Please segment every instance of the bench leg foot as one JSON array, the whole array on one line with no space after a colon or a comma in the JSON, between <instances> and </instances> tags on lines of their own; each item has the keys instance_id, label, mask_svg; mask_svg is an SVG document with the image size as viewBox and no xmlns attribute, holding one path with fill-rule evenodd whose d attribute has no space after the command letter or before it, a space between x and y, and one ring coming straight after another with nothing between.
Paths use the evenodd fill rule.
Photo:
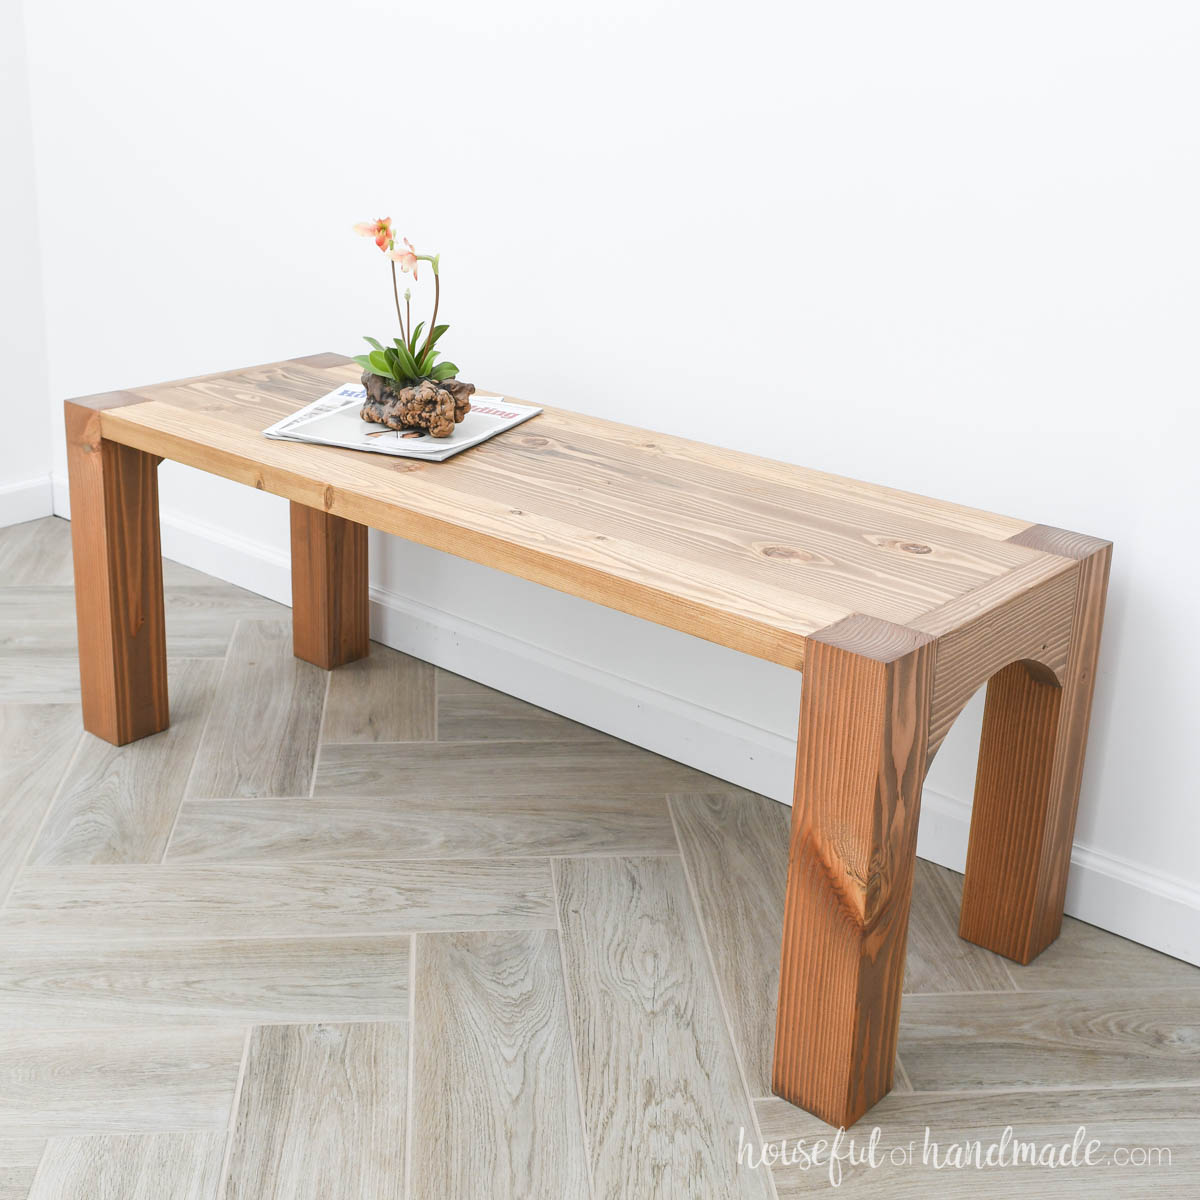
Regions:
<instances>
[{"instance_id":1,"label":"bench leg foot","mask_svg":"<svg viewBox=\"0 0 1200 1200\"><path fill-rule=\"evenodd\" d=\"M852 616L809 638L804 668L772 1091L836 1126L850 1126L891 1089L893 1079L920 796L926 768L935 642L922 634L872 618Z\"/></svg>"},{"instance_id":2,"label":"bench leg foot","mask_svg":"<svg viewBox=\"0 0 1200 1200\"><path fill-rule=\"evenodd\" d=\"M959 928L961 937L1021 963L1028 963L1060 933L1102 624L1111 546L1104 542L1081 559L1071 645L1062 685L1037 680L1022 663L1014 663L999 672L988 682Z\"/></svg>"},{"instance_id":3,"label":"bench leg foot","mask_svg":"<svg viewBox=\"0 0 1200 1200\"><path fill-rule=\"evenodd\" d=\"M327 670L367 656L369 649L368 530L365 526L292 501L291 506L291 543L294 655Z\"/></svg>"},{"instance_id":4,"label":"bench leg foot","mask_svg":"<svg viewBox=\"0 0 1200 1200\"><path fill-rule=\"evenodd\" d=\"M71 508L71 525L83 723L86 730L117 746L166 729L169 723L165 629L157 483L158 457L101 438L99 411L69 402L65 407Z\"/></svg>"}]
</instances>

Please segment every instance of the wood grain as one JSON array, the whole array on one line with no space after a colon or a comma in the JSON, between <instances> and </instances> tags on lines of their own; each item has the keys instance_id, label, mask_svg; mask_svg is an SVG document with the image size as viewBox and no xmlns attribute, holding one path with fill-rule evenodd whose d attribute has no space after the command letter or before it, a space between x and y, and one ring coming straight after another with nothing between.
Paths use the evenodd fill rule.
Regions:
<instances>
[{"instance_id":1,"label":"wood grain","mask_svg":"<svg viewBox=\"0 0 1200 1200\"><path fill-rule=\"evenodd\" d=\"M986 991L1015 991L1015 985L1003 959L959 937L957 928L962 888L962 875L918 857L916 863L909 924L904 987L905 994Z\"/></svg>"},{"instance_id":2,"label":"wood grain","mask_svg":"<svg viewBox=\"0 0 1200 1200\"><path fill-rule=\"evenodd\" d=\"M174 721L168 730L119 749L87 733L44 822L28 861L41 866L98 863L147 863L160 861L178 809L207 717L220 666L216 660L174 661L169 672L174 694Z\"/></svg>"},{"instance_id":3,"label":"wood grain","mask_svg":"<svg viewBox=\"0 0 1200 1200\"><path fill-rule=\"evenodd\" d=\"M409 1035L407 1022L361 1024L322 1024L258 1027L252 1033L240 1097L223 1200L401 1200L405 1193L405 1153Z\"/></svg>"},{"instance_id":4,"label":"wood grain","mask_svg":"<svg viewBox=\"0 0 1200 1200\"><path fill-rule=\"evenodd\" d=\"M49 704L70 703L78 713L80 696L78 659L76 655L56 657L33 654L12 654L0 653L0 703L19 704Z\"/></svg>"},{"instance_id":5,"label":"wood grain","mask_svg":"<svg viewBox=\"0 0 1200 1200\"><path fill-rule=\"evenodd\" d=\"M77 706L68 704L26 705L0 704L0 884L0 906L28 852L82 736Z\"/></svg>"},{"instance_id":6,"label":"wood grain","mask_svg":"<svg viewBox=\"0 0 1200 1200\"><path fill-rule=\"evenodd\" d=\"M1172 1089L1089 1089L1065 1091L936 1095L888 1095L872 1112L872 1123L880 1126L879 1165L842 1158L839 1187L833 1191L825 1168L807 1167L799 1160L773 1168L779 1200L799 1200L823 1191L868 1200L1025 1200L1048 1197L1096 1200L1146 1196L1193 1200L1200 1186L1200 1094ZM957 1168L944 1165L957 1147L997 1145L1010 1125L1016 1142L1070 1147L1081 1124L1088 1138L1097 1138L1108 1161L1094 1166L1054 1167L1012 1163L1011 1156L1003 1166ZM791 1151L800 1139L810 1146L831 1132L817 1118L771 1097L755 1104L764 1138ZM1170 1147L1170 1161L1123 1167L1113 1166L1110 1156L1117 1147ZM925 1132L937 1147L937 1166L925 1157ZM892 1161L890 1152L898 1147L904 1160ZM867 1149L861 1135L856 1150Z\"/></svg>"},{"instance_id":7,"label":"wood grain","mask_svg":"<svg viewBox=\"0 0 1200 1200\"><path fill-rule=\"evenodd\" d=\"M91 941L100 935L114 942L153 938L283 937L384 934L421 930L540 928L554 924L548 865L544 860L528 860L206 865L118 866L27 868L19 877L0 917L0 938L37 943L51 937L64 941Z\"/></svg>"},{"instance_id":8,"label":"wood grain","mask_svg":"<svg viewBox=\"0 0 1200 1200\"><path fill-rule=\"evenodd\" d=\"M596 1197L655 1196L768 1197L767 1174L737 1166L738 1130L754 1128L679 859L643 858L558 859L555 869L567 986Z\"/></svg>"},{"instance_id":9,"label":"wood grain","mask_svg":"<svg viewBox=\"0 0 1200 1200\"><path fill-rule=\"evenodd\" d=\"M1059 937L1028 964L1006 963L1006 969L1018 990L1029 991L1119 987L1161 989L1171 987L1200 987L1200 968L1075 919L1065 916Z\"/></svg>"},{"instance_id":10,"label":"wood grain","mask_svg":"<svg viewBox=\"0 0 1200 1200\"><path fill-rule=\"evenodd\" d=\"M810 642L802 699L772 1087L774 1092L835 1125L850 1126L892 1087L920 796L925 772L935 644L924 635L863 616L839 623Z\"/></svg>"},{"instance_id":11,"label":"wood grain","mask_svg":"<svg viewBox=\"0 0 1200 1200\"><path fill-rule=\"evenodd\" d=\"M201 585L173 583L179 572L177 565L164 561L164 603L169 658L224 657L237 619L291 619L288 608L233 586L209 580ZM74 589L69 586L0 586L0 661L29 655L31 672L43 668L48 658L66 660L77 669L77 642ZM76 669L73 698L78 703L78 686Z\"/></svg>"},{"instance_id":12,"label":"wood grain","mask_svg":"<svg viewBox=\"0 0 1200 1200\"><path fill-rule=\"evenodd\" d=\"M235 797L304 795L310 788L328 676L317 667L292 657L290 631L285 623L273 621L243 621L237 626L211 708L211 716L203 735L187 791L189 797Z\"/></svg>"},{"instance_id":13,"label":"wood grain","mask_svg":"<svg viewBox=\"0 0 1200 1200\"><path fill-rule=\"evenodd\" d=\"M603 739L604 735L593 729L472 681L439 672L437 705L437 739L443 741L514 740L547 740L552 738L562 741Z\"/></svg>"},{"instance_id":14,"label":"wood grain","mask_svg":"<svg viewBox=\"0 0 1200 1200\"><path fill-rule=\"evenodd\" d=\"M222 1130L228 1121L244 1043L241 1029L149 1029L110 1031L100 1039L91 1031L24 1031L0 1033L0 1137L139 1131L152 1132L181 1128Z\"/></svg>"},{"instance_id":15,"label":"wood grain","mask_svg":"<svg viewBox=\"0 0 1200 1200\"><path fill-rule=\"evenodd\" d=\"M986 944L1032 954L1058 933L1107 572L1106 542L550 408L534 422L443 464L382 460L342 450L264 440L261 428L358 374L354 365L330 353L92 398L77 405L92 442L170 458L284 496L295 506L298 650L324 665L351 656L335 643L343 634L365 648L365 556L353 549L370 526L805 672L773 1083L834 1121L852 1120L891 1085L919 792L928 759L972 692L993 676L961 929ZM513 801L729 791L720 782L577 727L572 745L563 726L493 695L461 689L442 697L434 743L402 740L429 730L403 718L374 719L381 705L364 670L339 685L318 761L315 688L234 642L192 778L179 853L209 857L223 834L239 855L297 858L339 844L350 859L366 853L371 800L403 795L413 832L380 819L387 853L456 853L489 832L484 818L445 836L435 812L463 795ZM498 806L494 831L510 852L557 851L579 837L568 824L531 838L530 817ZM27 931L53 887L33 869L14 894L13 929ZM199 801L306 796L321 797L285 815L275 806L201 808ZM967 952L928 985L983 979L986 960ZM717 943L724 937L715 876L696 887ZM272 879L262 878L269 914L239 913L254 928L274 929ZM384 912L409 902L359 877ZM217 926L230 916L207 898L198 906ZM329 886L312 876L299 885L313 914L312 890ZM735 1000L736 1023L762 1020ZM255 870L313 868L298 862L256 865ZM357 615L344 622L332 610L345 599ZM697 846L711 830L701 822L688 832ZM347 869L386 871L397 864L360 863Z\"/></svg>"},{"instance_id":16,"label":"wood grain","mask_svg":"<svg viewBox=\"0 0 1200 1200\"><path fill-rule=\"evenodd\" d=\"M369 648L369 611L367 527L298 503L291 503L291 567L294 655L327 670L366 656Z\"/></svg>"},{"instance_id":17,"label":"wood grain","mask_svg":"<svg viewBox=\"0 0 1200 1200\"><path fill-rule=\"evenodd\" d=\"M1037 564L1041 577L1034 585L999 606L984 610L980 616L969 615L959 607L952 613L942 609L913 621L912 627L939 637L933 692L930 737L930 754L936 753L948 731L971 697L995 674L1012 663L1020 663L1038 682L1057 683L1066 673L1079 573L1078 563L1051 558L1054 573L1047 573L1043 564ZM978 593L966 599L978 603Z\"/></svg>"},{"instance_id":18,"label":"wood grain","mask_svg":"<svg viewBox=\"0 0 1200 1200\"><path fill-rule=\"evenodd\" d=\"M687 794L670 796L682 852L745 1078L752 1097L769 1094L771 1083L771 1059L779 984L779 951L783 929L783 901L787 879L789 814L785 807L765 797L746 792L723 794Z\"/></svg>"},{"instance_id":19,"label":"wood grain","mask_svg":"<svg viewBox=\"0 0 1200 1200\"><path fill-rule=\"evenodd\" d=\"M987 687L959 933L967 939L1018 962L1028 962L1057 937L1061 925L1076 813L1079 799L1112 545L1084 538L1091 554L1080 560L1069 655L1061 687L1039 681L1019 664L1001 670ZM1053 531L1038 536L1046 545L1064 549L1078 545L1078 536Z\"/></svg>"},{"instance_id":20,"label":"wood grain","mask_svg":"<svg viewBox=\"0 0 1200 1200\"><path fill-rule=\"evenodd\" d=\"M327 744L322 748L313 794L328 797L389 796L397 793L452 800L462 795L545 797L592 796L721 790L721 783L710 776L615 739L578 742L489 742L421 744L352 745Z\"/></svg>"},{"instance_id":21,"label":"wood grain","mask_svg":"<svg viewBox=\"0 0 1200 1200\"><path fill-rule=\"evenodd\" d=\"M0 1139L0 1200L27 1200L45 1145L45 1140L37 1138L21 1139Z\"/></svg>"},{"instance_id":22,"label":"wood grain","mask_svg":"<svg viewBox=\"0 0 1200 1200\"><path fill-rule=\"evenodd\" d=\"M78 647L73 588L58 586L0 586L0 703L69 703L78 713L80 698Z\"/></svg>"},{"instance_id":23,"label":"wood grain","mask_svg":"<svg viewBox=\"0 0 1200 1200\"><path fill-rule=\"evenodd\" d=\"M184 802L166 857L167 862L249 862L318 860L489 858L592 854L674 854L677 848L664 796L617 795L532 797L466 793L450 799L398 796Z\"/></svg>"},{"instance_id":24,"label":"wood grain","mask_svg":"<svg viewBox=\"0 0 1200 1200\"><path fill-rule=\"evenodd\" d=\"M29 1200L213 1200L220 1178L225 1138L219 1134L188 1132L50 1138Z\"/></svg>"},{"instance_id":25,"label":"wood grain","mask_svg":"<svg viewBox=\"0 0 1200 1200\"><path fill-rule=\"evenodd\" d=\"M5 587L30 586L71 586L73 577L70 524L59 517L46 517L38 520L0 528L0 579Z\"/></svg>"},{"instance_id":26,"label":"wood grain","mask_svg":"<svg viewBox=\"0 0 1200 1200\"><path fill-rule=\"evenodd\" d=\"M956 1091L1075 1087L1168 1085L1195 1084L1200 1080L1200 988L1172 988L1159 991L1145 988L1132 992L1126 989L911 997L907 999L899 1047L914 1091Z\"/></svg>"},{"instance_id":27,"label":"wood grain","mask_svg":"<svg viewBox=\"0 0 1200 1200\"><path fill-rule=\"evenodd\" d=\"M238 621L245 619L290 620L290 614L286 607L232 585L209 580L203 585L172 583L178 565L164 562L166 615L168 652L171 657L224 657Z\"/></svg>"},{"instance_id":28,"label":"wood grain","mask_svg":"<svg viewBox=\"0 0 1200 1200\"><path fill-rule=\"evenodd\" d=\"M415 1008L418 1015L414 1048L411 1187L413 1195L454 1197L458 1200L518 1200L538 1196L586 1197L589 1193L588 1169L569 1030L558 937L553 930L422 936L418 939Z\"/></svg>"},{"instance_id":29,"label":"wood grain","mask_svg":"<svg viewBox=\"0 0 1200 1200\"><path fill-rule=\"evenodd\" d=\"M110 941L101 934L84 944L57 941L47 936L31 945L0 941L0 1030L69 1028L82 1029L211 1026L230 1028L247 1023L397 1019L407 1016L409 997L409 940L407 936L157 939L129 944Z\"/></svg>"},{"instance_id":30,"label":"wood grain","mask_svg":"<svg viewBox=\"0 0 1200 1200\"><path fill-rule=\"evenodd\" d=\"M437 729L436 667L380 644L372 644L369 656L348 664L331 675L321 735L322 741L342 743L420 741L435 741Z\"/></svg>"},{"instance_id":31,"label":"wood grain","mask_svg":"<svg viewBox=\"0 0 1200 1200\"><path fill-rule=\"evenodd\" d=\"M357 367L292 362L137 390L141 402L101 413L105 436L277 493L311 509L391 532L790 666L801 665L805 636L857 610L895 622L910 619L1008 575L1043 556L1006 539L1029 523L549 408L533 424L445 464L380 462L333 448L269 442L259 432L266 425L355 375Z\"/></svg>"},{"instance_id":32,"label":"wood grain","mask_svg":"<svg viewBox=\"0 0 1200 1200\"><path fill-rule=\"evenodd\" d=\"M99 410L68 401L65 410L71 500L74 578L78 602L79 661L84 728L114 744L120 745L166 728L169 721L167 693L165 629L157 486L158 457L102 438Z\"/></svg>"}]
</instances>

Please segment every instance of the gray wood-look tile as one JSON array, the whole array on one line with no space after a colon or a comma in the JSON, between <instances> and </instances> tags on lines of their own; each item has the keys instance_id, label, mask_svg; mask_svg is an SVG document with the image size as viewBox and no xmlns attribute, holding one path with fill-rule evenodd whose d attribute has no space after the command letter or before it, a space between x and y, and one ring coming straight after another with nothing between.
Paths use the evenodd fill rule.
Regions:
<instances>
[{"instance_id":1,"label":"gray wood-look tile","mask_svg":"<svg viewBox=\"0 0 1200 1200\"><path fill-rule=\"evenodd\" d=\"M218 685L187 792L190 797L234 797L307 795L312 776L328 676L323 670L293 657L290 622L249 620L238 622Z\"/></svg>"},{"instance_id":2,"label":"gray wood-look tile","mask_svg":"<svg viewBox=\"0 0 1200 1200\"><path fill-rule=\"evenodd\" d=\"M910 993L929 993L971 991L1013 991L1014 986L1003 958L958 937L958 916L961 905L962 875L918 857L916 864L910 917L904 990Z\"/></svg>"},{"instance_id":3,"label":"gray wood-look tile","mask_svg":"<svg viewBox=\"0 0 1200 1200\"><path fill-rule=\"evenodd\" d=\"M481 796L572 796L667 793L673 791L720 790L722 785L710 776L615 739L599 739L580 742L529 742L350 745L327 744L322 748L314 790L315 795L341 796L418 795L453 799L465 794Z\"/></svg>"},{"instance_id":4,"label":"gray wood-look tile","mask_svg":"<svg viewBox=\"0 0 1200 1200\"><path fill-rule=\"evenodd\" d=\"M67 771L82 734L79 712L75 705L21 705L0 703L0 906L4 900L35 838L56 790Z\"/></svg>"},{"instance_id":5,"label":"gray wood-look tile","mask_svg":"<svg viewBox=\"0 0 1200 1200\"><path fill-rule=\"evenodd\" d=\"M405 1156L409 1034L407 1022L338 1025L268 1026L253 1030L240 1096L227 1178L221 1200L398 1200L405 1196Z\"/></svg>"},{"instance_id":6,"label":"gray wood-look tile","mask_svg":"<svg viewBox=\"0 0 1200 1200\"><path fill-rule=\"evenodd\" d=\"M50 585L71 585L73 577L70 522L56 517L47 517L37 520L0 528L0 582L4 587Z\"/></svg>"},{"instance_id":7,"label":"gray wood-look tile","mask_svg":"<svg viewBox=\"0 0 1200 1200\"><path fill-rule=\"evenodd\" d=\"M1171 957L1080 921L1066 917L1059 938L1030 963L1023 966L1014 962L1006 962L1007 969L1017 988L1027 991L1093 988L1159 988L1185 986L1200 987L1200 967Z\"/></svg>"},{"instance_id":8,"label":"gray wood-look tile","mask_svg":"<svg viewBox=\"0 0 1200 1200\"><path fill-rule=\"evenodd\" d=\"M835 1171L840 1170L840 1185L832 1186L827 1154L817 1166L798 1159L773 1167L780 1200L814 1196L846 1196L871 1200L964 1200L1066 1197L1094 1200L1103 1197L1162 1197L1191 1200L1200 1193L1200 1092L1178 1089L1097 1090L886 1096L849 1134L856 1138L856 1161L850 1162L844 1142ZM1094 1153L1108 1165L1054 1167L1013 1163L1011 1144L1005 1166L945 1166L955 1147L980 1141L983 1149L1000 1142L1008 1125L1015 1141L1056 1149L1071 1145L1080 1126L1102 1145ZM811 1150L815 1142L829 1139L834 1132L819 1119L772 1096L755 1103L763 1137L792 1154L799 1141ZM1111 1161L1117 1147L1168 1147L1171 1162L1119 1167ZM880 1129L875 1168L860 1157L875 1126ZM926 1151L926 1130L938 1149Z\"/></svg>"},{"instance_id":9,"label":"gray wood-look tile","mask_svg":"<svg viewBox=\"0 0 1200 1200\"><path fill-rule=\"evenodd\" d=\"M35 649L0 650L0 703L25 704L70 704L78 708L80 695L77 654L55 655Z\"/></svg>"},{"instance_id":10,"label":"gray wood-look tile","mask_svg":"<svg viewBox=\"0 0 1200 1200\"><path fill-rule=\"evenodd\" d=\"M339 668L331 674L321 738L326 742L352 743L432 741L437 737L435 669L432 665L373 642L368 657Z\"/></svg>"},{"instance_id":11,"label":"gray wood-look tile","mask_svg":"<svg viewBox=\"0 0 1200 1200\"><path fill-rule=\"evenodd\" d=\"M391 797L185 801L165 857L169 861L244 861L485 858L591 854L675 853L676 843L664 797L627 795L562 798L464 795L454 799Z\"/></svg>"},{"instance_id":12,"label":"gray wood-look tile","mask_svg":"<svg viewBox=\"0 0 1200 1200\"><path fill-rule=\"evenodd\" d=\"M284 606L229 584L216 583L202 575L203 586L165 585L164 600L168 653L178 657L224 657L237 624L241 620L265 619L290 622L290 610Z\"/></svg>"},{"instance_id":13,"label":"gray wood-look tile","mask_svg":"<svg viewBox=\"0 0 1200 1200\"><path fill-rule=\"evenodd\" d=\"M105 1135L49 1139L29 1200L215 1200L223 1158L225 1138L221 1134L186 1131L151 1134Z\"/></svg>"},{"instance_id":14,"label":"gray wood-look tile","mask_svg":"<svg viewBox=\"0 0 1200 1200\"><path fill-rule=\"evenodd\" d=\"M0 1200L31 1200L50 1200L387 1199L402 1195L407 1165L416 1196L589 1196L584 1167L595 1170L595 1196L766 1196L766 1169L736 1168L739 1135L756 1140L748 1097L768 1089L789 810L465 679L375 645L370 659L329 675L293 660L287 609L178 564L163 562L174 725L169 733L117 750L81 736L69 524L51 519L0 530ZM852 1133L882 1127L884 1147L915 1145L917 1164L868 1170L843 1161L842 1195L871 1197L1200 1196L1200 970L1067 918L1059 941L1024 968L957 939L960 876L917 861L896 1088ZM998 1141L1006 1125L1037 1145L1070 1143L1080 1124L1104 1146L1167 1147L1171 1166L933 1171L919 1161L926 1125L940 1145ZM773 1097L754 1105L768 1138L827 1139L829 1128ZM248 1026L259 1026L239 1107L233 1176L220 1169ZM780 1197L832 1192L826 1169L775 1168ZM215 720L201 739L190 696L217 669ZM414 1162L405 1164L409 1044L416 1045ZM177 810L165 866L155 863Z\"/></svg>"},{"instance_id":15,"label":"gray wood-look tile","mask_svg":"<svg viewBox=\"0 0 1200 1200\"><path fill-rule=\"evenodd\" d=\"M171 724L167 730L119 748L86 733L38 836L28 861L36 865L80 865L92 863L147 863L160 861L179 807L209 711L221 664L217 659L176 660L169 667Z\"/></svg>"},{"instance_id":16,"label":"gray wood-look tile","mask_svg":"<svg viewBox=\"0 0 1200 1200\"><path fill-rule=\"evenodd\" d=\"M906 996L902 1007L899 1051L915 1092L982 1089L1085 1088L1104 1085L1126 1086L1200 1083L1200 988L1156 989Z\"/></svg>"},{"instance_id":17,"label":"gray wood-look tile","mask_svg":"<svg viewBox=\"0 0 1200 1200\"><path fill-rule=\"evenodd\" d=\"M285 607L231 585L209 581L203 586L164 586L164 600L168 654L172 657L223 657L237 622L242 619L290 620L290 611ZM35 653L53 658L74 658L76 653L76 624L74 588L69 586L0 587L0 656Z\"/></svg>"},{"instance_id":18,"label":"gray wood-look tile","mask_svg":"<svg viewBox=\"0 0 1200 1200\"><path fill-rule=\"evenodd\" d=\"M554 923L549 866L542 858L512 860L352 862L217 865L105 866L28 868L18 877L6 909L0 913L0 937L26 941L163 938L278 937L385 934L425 930L476 930L549 927Z\"/></svg>"},{"instance_id":19,"label":"gray wood-look tile","mask_svg":"<svg viewBox=\"0 0 1200 1200\"><path fill-rule=\"evenodd\" d=\"M0 655L6 656L33 653L53 657L72 658L76 656L76 624L74 588L69 584L65 586L0 586Z\"/></svg>"},{"instance_id":20,"label":"gray wood-look tile","mask_svg":"<svg viewBox=\"0 0 1200 1200\"><path fill-rule=\"evenodd\" d=\"M752 1131L754 1125L679 858L566 858L554 862L568 993L596 1197L727 1196L765 1197L770 1194L766 1173L737 1167L738 1130Z\"/></svg>"},{"instance_id":21,"label":"gray wood-look tile","mask_svg":"<svg viewBox=\"0 0 1200 1200\"><path fill-rule=\"evenodd\" d=\"M745 791L726 794L684 794L670 796L684 858L747 1083L753 1097L769 1094L778 987L783 908L787 872L790 809L768 798Z\"/></svg>"},{"instance_id":22,"label":"gray wood-look tile","mask_svg":"<svg viewBox=\"0 0 1200 1200\"><path fill-rule=\"evenodd\" d=\"M436 668L438 695L473 694L480 688L486 686L464 676L459 675L441 668Z\"/></svg>"},{"instance_id":23,"label":"gray wood-look tile","mask_svg":"<svg viewBox=\"0 0 1200 1200\"><path fill-rule=\"evenodd\" d=\"M437 738L441 741L537 740L555 739L573 741L601 738L606 736L593 729L480 684L443 672L439 676L437 712ZM454 680L447 688L440 681L445 679Z\"/></svg>"},{"instance_id":24,"label":"gray wood-look tile","mask_svg":"<svg viewBox=\"0 0 1200 1200\"><path fill-rule=\"evenodd\" d=\"M45 1140L38 1138L0 1139L0 1200L27 1200L45 1145Z\"/></svg>"},{"instance_id":25,"label":"gray wood-look tile","mask_svg":"<svg viewBox=\"0 0 1200 1200\"><path fill-rule=\"evenodd\" d=\"M407 1018L409 998L409 938L403 935L265 939L167 939L121 944L98 938L87 944L41 940L31 945L0 941L0 1029L142 1027L176 1025L235 1025L322 1020L390 1020Z\"/></svg>"},{"instance_id":26,"label":"gray wood-look tile","mask_svg":"<svg viewBox=\"0 0 1200 1200\"><path fill-rule=\"evenodd\" d=\"M243 1048L243 1029L147 1028L107 1031L99 1038L94 1031L63 1030L10 1031L0 1033L0 1137L193 1129L219 1130L227 1126Z\"/></svg>"},{"instance_id":27,"label":"gray wood-look tile","mask_svg":"<svg viewBox=\"0 0 1200 1200\"><path fill-rule=\"evenodd\" d=\"M416 954L414 1056L412 1112L412 1195L487 1200L549 1196L586 1197L590 1186L569 1031L558 937L552 930L418 936Z\"/></svg>"},{"instance_id":28,"label":"gray wood-look tile","mask_svg":"<svg viewBox=\"0 0 1200 1200\"><path fill-rule=\"evenodd\" d=\"M164 588L213 587L218 587L247 596L256 595L189 566L164 557L162 561L163 570ZM288 606L281 606L286 612ZM266 599L254 596L256 599Z\"/></svg>"}]
</instances>

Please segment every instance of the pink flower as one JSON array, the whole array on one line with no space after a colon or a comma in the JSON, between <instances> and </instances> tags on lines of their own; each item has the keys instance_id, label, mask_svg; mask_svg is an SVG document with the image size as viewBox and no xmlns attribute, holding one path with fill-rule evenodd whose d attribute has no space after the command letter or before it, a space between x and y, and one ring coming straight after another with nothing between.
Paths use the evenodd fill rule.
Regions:
<instances>
[{"instance_id":1,"label":"pink flower","mask_svg":"<svg viewBox=\"0 0 1200 1200\"><path fill-rule=\"evenodd\" d=\"M407 272L411 271L415 281L418 277L417 272L418 257L414 245L406 238L402 238L407 250L388 250L388 257L400 264L402 271Z\"/></svg>"},{"instance_id":2,"label":"pink flower","mask_svg":"<svg viewBox=\"0 0 1200 1200\"><path fill-rule=\"evenodd\" d=\"M372 222L361 222L354 224L353 231L361 236L372 237L380 250L388 252L394 243L394 235L390 218L382 218Z\"/></svg>"}]
</instances>

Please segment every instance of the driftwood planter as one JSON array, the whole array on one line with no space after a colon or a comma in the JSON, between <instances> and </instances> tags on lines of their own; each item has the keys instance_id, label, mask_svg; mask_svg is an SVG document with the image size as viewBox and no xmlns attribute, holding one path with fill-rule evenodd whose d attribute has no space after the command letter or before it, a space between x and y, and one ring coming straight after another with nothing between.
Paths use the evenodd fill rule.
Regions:
<instances>
[{"instance_id":1,"label":"driftwood planter","mask_svg":"<svg viewBox=\"0 0 1200 1200\"><path fill-rule=\"evenodd\" d=\"M470 397L475 389L473 384L450 378L441 382L426 380L411 386L398 387L385 377L364 370L361 380L367 391L367 398L360 412L362 420L382 424L392 429L421 429L435 438L447 438L470 410Z\"/></svg>"}]
</instances>

